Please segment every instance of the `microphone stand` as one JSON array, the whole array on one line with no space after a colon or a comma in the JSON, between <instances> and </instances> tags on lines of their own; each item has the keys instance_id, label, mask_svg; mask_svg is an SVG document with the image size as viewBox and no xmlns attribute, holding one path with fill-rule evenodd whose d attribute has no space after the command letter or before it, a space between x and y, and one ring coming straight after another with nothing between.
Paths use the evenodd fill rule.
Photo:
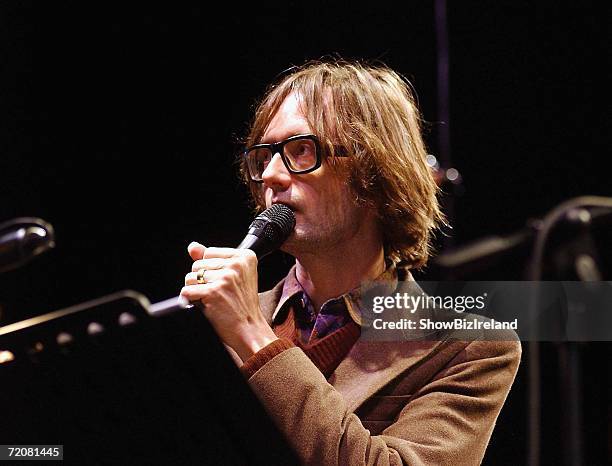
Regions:
<instances>
[{"instance_id":1,"label":"microphone stand","mask_svg":"<svg viewBox=\"0 0 612 466\"><path fill-rule=\"evenodd\" d=\"M562 221L581 223L585 226L590 225L592 217L587 208L604 209L597 212L600 217L607 216L612 208L612 198L589 196L582 196L563 202L547 214L543 219L535 239L532 259L528 272L528 279L535 282L542 280L544 261L544 252L553 228ZM580 388L579 379L580 373L579 356L574 346L566 351L562 350L559 356L562 366L565 370L563 384L564 397L568 402L567 411L561 410L562 421L568 426L569 440L566 446L568 452L564 456L566 463L578 466L582 464L582 446ZM538 466L540 462L541 402L539 341L535 340L529 342L528 357L529 370L528 375L528 403L529 409L528 432L528 451L527 464L531 466ZM534 313L537 309L538 303L537 293L534 293L532 301ZM534 319L533 334L538 336L537 321Z\"/></svg>"},{"instance_id":2,"label":"microphone stand","mask_svg":"<svg viewBox=\"0 0 612 466\"><path fill-rule=\"evenodd\" d=\"M563 222L578 230L578 238L566 243L559 254L564 255L563 260L557 262L556 275L573 274L581 281L602 281L602 274L597 265L597 256L588 231L594 223L612 220L612 198L592 196L581 196L564 202L553 209L540 220L529 221L526 228L506 236L491 236L438 256L432 263L444 270L444 277L452 279L454 273L464 274L478 269L533 241L532 257L525 274L527 280L537 282L543 279L544 255L553 229ZM582 404L580 352L576 342L563 341L558 348L558 358L560 370L560 389L565 408L560 410L565 434L563 455L565 464L579 466L583 465ZM528 371L527 379L528 391L528 444L526 465L539 466L541 453L541 383L539 332L535 318L527 351ZM532 306L534 317L538 308L537 290L532 297ZM567 247L571 245L568 257Z\"/></svg>"}]
</instances>

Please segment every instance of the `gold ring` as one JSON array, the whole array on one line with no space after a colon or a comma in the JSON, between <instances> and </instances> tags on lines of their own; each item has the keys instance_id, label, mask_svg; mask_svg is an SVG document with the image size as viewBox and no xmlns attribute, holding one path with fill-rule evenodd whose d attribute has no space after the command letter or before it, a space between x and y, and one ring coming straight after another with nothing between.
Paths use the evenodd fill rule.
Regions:
<instances>
[{"instance_id":1,"label":"gold ring","mask_svg":"<svg viewBox=\"0 0 612 466\"><path fill-rule=\"evenodd\" d=\"M206 284L207 282L205 279L204 275L206 271L207 270L203 268L198 271L196 276L196 280L198 284Z\"/></svg>"}]
</instances>

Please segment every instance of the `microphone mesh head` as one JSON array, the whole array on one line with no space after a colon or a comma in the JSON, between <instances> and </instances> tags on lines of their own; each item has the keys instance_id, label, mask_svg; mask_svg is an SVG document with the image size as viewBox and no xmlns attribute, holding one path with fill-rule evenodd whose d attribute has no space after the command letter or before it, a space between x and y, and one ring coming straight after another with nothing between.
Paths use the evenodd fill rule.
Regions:
<instances>
[{"instance_id":1,"label":"microphone mesh head","mask_svg":"<svg viewBox=\"0 0 612 466\"><path fill-rule=\"evenodd\" d=\"M283 243L291 233L295 226L295 217L293 211L287 206L283 204L274 204L258 215L257 219L266 219L268 224L265 229L265 234L268 239L274 242Z\"/></svg>"}]
</instances>

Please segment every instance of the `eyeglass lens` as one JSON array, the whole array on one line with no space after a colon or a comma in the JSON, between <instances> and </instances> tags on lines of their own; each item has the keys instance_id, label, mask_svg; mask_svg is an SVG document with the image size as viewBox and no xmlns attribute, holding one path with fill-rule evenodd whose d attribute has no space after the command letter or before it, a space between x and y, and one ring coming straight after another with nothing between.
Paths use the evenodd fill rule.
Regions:
<instances>
[{"instance_id":1,"label":"eyeglass lens","mask_svg":"<svg viewBox=\"0 0 612 466\"><path fill-rule=\"evenodd\" d=\"M312 168L316 165L317 161L316 147L314 141L310 139L295 139L284 144L283 151L284 156L289 169L294 172L300 172L308 170ZM272 152L270 148L265 147L251 150L247 153L249 170L253 179L261 181L263 173L267 167L273 156Z\"/></svg>"}]
</instances>

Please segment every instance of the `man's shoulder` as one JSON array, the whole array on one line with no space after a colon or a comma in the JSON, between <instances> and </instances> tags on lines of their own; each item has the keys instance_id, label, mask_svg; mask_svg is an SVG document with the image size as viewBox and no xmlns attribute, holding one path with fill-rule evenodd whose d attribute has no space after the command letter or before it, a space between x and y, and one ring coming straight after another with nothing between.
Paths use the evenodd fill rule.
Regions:
<instances>
[{"instance_id":1,"label":"man's shoulder","mask_svg":"<svg viewBox=\"0 0 612 466\"><path fill-rule=\"evenodd\" d=\"M515 372L521 359L522 349L520 338L512 328L508 328L502 323L488 317L476 314L464 313L460 320L463 324L462 328L453 330L449 335L449 340L465 342L464 352L469 353L468 359L483 360L483 359L498 360L505 360L509 366L513 367Z\"/></svg>"}]
</instances>

